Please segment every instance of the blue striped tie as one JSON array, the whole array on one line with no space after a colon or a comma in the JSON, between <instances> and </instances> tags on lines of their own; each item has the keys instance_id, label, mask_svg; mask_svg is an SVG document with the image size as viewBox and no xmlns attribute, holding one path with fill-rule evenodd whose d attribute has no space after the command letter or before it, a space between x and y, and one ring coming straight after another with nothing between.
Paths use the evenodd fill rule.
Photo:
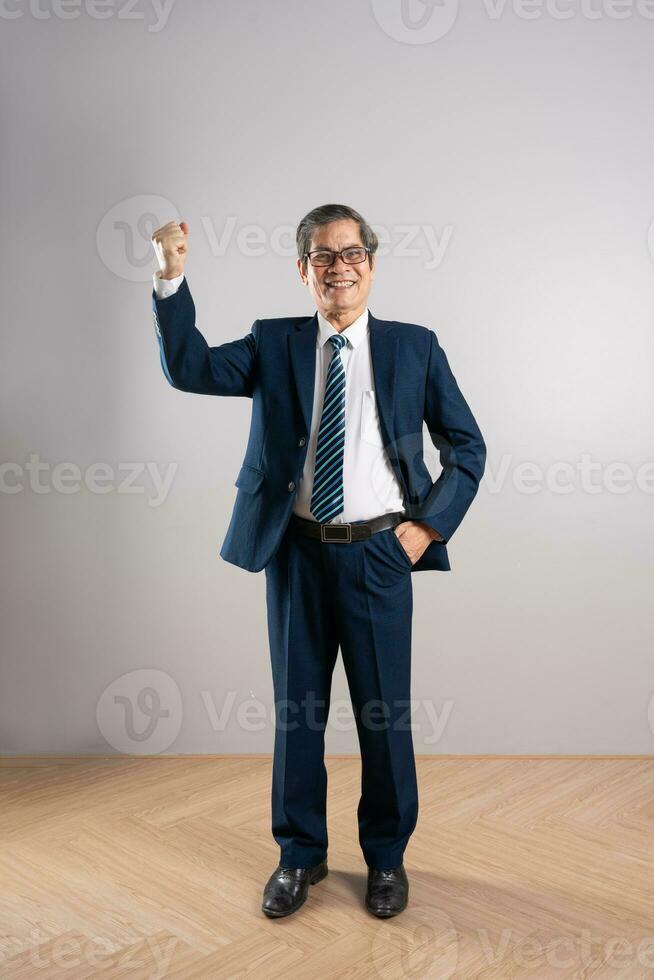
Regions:
<instances>
[{"instance_id":1,"label":"blue striped tie","mask_svg":"<svg viewBox=\"0 0 654 980\"><path fill-rule=\"evenodd\" d=\"M321 420L318 434L310 510L318 522L324 523L340 513L344 508L343 491L343 465L345 434L345 372L339 351L348 341L338 333L329 337L333 352L327 375Z\"/></svg>"}]
</instances>

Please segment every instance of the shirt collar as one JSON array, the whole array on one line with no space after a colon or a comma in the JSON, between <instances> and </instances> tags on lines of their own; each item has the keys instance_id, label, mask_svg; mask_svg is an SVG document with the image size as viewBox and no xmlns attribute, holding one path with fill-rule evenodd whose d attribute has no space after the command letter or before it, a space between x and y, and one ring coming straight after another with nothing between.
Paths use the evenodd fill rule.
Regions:
<instances>
[{"instance_id":1,"label":"shirt collar","mask_svg":"<svg viewBox=\"0 0 654 980\"><path fill-rule=\"evenodd\" d=\"M339 333L355 348L365 339L368 326L368 309L367 306L363 313L349 326ZM318 323L318 344L322 347L327 342L329 337L339 332L335 328L319 311L317 311Z\"/></svg>"}]
</instances>

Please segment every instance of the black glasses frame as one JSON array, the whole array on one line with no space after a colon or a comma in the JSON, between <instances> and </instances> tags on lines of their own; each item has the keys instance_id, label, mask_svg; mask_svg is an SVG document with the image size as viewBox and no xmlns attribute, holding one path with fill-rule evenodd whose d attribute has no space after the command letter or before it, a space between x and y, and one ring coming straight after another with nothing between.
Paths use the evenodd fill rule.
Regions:
<instances>
[{"instance_id":1,"label":"black glasses frame","mask_svg":"<svg viewBox=\"0 0 654 980\"><path fill-rule=\"evenodd\" d=\"M332 255L332 259L330 263L317 266L326 268L334 264L337 257L341 257L345 263L343 253L354 248L361 249L365 252L364 258L356 262L348 262L345 264L362 264L371 253L369 248L362 246L349 246L341 251L336 251L326 248L314 249L304 254L304 259L308 258L312 265L314 265L310 257L317 252L328 252Z\"/></svg>"}]
</instances>

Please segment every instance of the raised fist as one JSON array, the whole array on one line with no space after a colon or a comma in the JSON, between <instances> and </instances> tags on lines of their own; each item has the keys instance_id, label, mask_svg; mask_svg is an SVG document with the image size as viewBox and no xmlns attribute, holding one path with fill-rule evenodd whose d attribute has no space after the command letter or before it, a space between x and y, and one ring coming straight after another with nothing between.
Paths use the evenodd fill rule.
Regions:
<instances>
[{"instance_id":1,"label":"raised fist","mask_svg":"<svg viewBox=\"0 0 654 980\"><path fill-rule=\"evenodd\" d=\"M188 249L188 237L189 229L186 222L170 221L152 234L151 238L161 272L161 279L171 279L183 273L185 261Z\"/></svg>"}]
</instances>

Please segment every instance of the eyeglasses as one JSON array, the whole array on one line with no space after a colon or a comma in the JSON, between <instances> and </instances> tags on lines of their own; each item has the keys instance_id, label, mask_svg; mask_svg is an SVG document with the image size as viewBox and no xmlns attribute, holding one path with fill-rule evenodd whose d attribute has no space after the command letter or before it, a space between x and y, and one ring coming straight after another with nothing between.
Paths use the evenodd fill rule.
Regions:
<instances>
[{"instance_id":1,"label":"eyeglasses","mask_svg":"<svg viewBox=\"0 0 654 980\"><path fill-rule=\"evenodd\" d=\"M313 267L324 267L332 265L339 255L345 264L359 264L365 261L370 250L364 247L349 247L340 251L334 251L326 249L318 249L305 253L305 258L308 257Z\"/></svg>"}]
</instances>

